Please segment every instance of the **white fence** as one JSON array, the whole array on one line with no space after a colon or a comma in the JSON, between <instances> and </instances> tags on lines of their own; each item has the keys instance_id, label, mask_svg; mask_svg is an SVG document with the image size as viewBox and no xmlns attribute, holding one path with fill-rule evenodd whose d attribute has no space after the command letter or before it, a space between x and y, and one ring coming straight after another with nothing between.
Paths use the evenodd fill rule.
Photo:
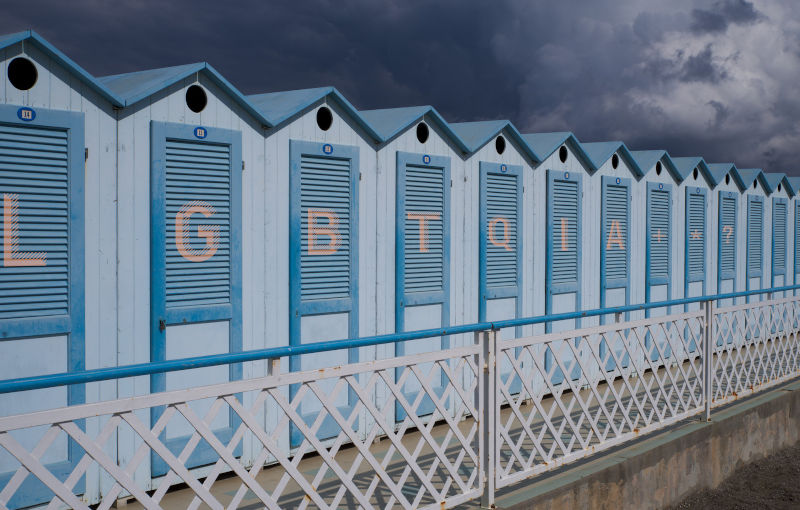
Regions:
<instances>
[{"instance_id":1,"label":"white fence","mask_svg":"<svg viewBox=\"0 0 800 510\"><path fill-rule=\"evenodd\" d=\"M144 508L342 508L448 508L480 496L487 505L493 502L495 490L692 416L710 413L711 408L800 374L800 297L790 297L719 308L707 300L700 310L514 340L500 340L496 330L475 333L475 345L298 373L271 373L261 378L0 418L0 447L19 462L16 471L0 487L0 509L17 508L35 490L46 508L110 508L119 498L132 497ZM47 450L64 438L79 451L66 471L44 462ZM116 454L115 442L122 437L135 437L136 453L122 463ZM26 448L20 434L33 429L41 431L38 443ZM99 493L85 493L87 476L101 480ZM243 461L242 445L256 446L257 455ZM189 431L178 439L167 437L168 427ZM163 465L163 475L153 477L155 465Z\"/></svg>"}]
</instances>

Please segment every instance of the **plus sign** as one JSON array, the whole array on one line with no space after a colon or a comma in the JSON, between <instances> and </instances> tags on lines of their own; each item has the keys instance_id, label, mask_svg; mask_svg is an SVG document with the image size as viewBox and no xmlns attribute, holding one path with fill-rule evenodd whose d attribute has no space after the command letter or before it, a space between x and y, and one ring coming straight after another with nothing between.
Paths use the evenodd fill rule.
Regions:
<instances>
[{"instance_id":1,"label":"plus sign","mask_svg":"<svg viewBox=\"0 0 800 510\"><path fill-rule=\"evenodd\" d=\"M662 233L660 229L658 229L656 236L657 242L660 243L662 239Z\"/></svg>"}]
</instances>

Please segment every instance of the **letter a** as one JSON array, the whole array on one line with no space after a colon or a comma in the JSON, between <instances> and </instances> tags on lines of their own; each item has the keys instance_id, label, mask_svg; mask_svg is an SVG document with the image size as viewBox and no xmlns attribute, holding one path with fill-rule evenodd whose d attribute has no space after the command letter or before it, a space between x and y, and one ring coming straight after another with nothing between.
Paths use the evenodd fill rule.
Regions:
<instances>
[{"instance_id":1,"label":"letter a","mask_svg":"<svg viewBox=\"0 0 800 510\"><path fill-rule=\"evenodd\" d=\"M617 244L619 248L623 250L625 249L624 240L621 233L621 229L620 224L618 220L612 220L611 227L608 236L606 248L607 250L611 249L613 244Z\"/></svg>"}]
</instances>

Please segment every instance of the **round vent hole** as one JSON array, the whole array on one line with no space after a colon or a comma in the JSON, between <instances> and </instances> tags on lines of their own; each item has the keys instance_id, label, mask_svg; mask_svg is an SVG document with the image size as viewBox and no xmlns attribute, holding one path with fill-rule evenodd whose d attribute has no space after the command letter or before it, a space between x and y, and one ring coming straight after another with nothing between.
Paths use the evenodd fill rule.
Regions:
<instances>
[{"instance_id":1,"label":"round vent hole","mask_svg":"<svg viewBox=\"0 0 800 510\"><path fill-rule=\"evenodd\" d=\"M727 174L725 178L725 183L728 184L730 183L730 174Z\"/></svg>"},{"instance_id":2,"label":"round vent hole","mask_svg":"<svg viewBox=\"0 0 800 510\"><path fill-rule=\"evenodd\" d=\"M656 174L659 175L661 174L662 170L662 165L660 161L659 160L656 164Z\"/></svg>"},{"instance_id":3,"label":"round vent hole","mask_svg":"<svg viewBox=\"0 0 800 510\"><path fill-rule=\"evenodd\" d=\"M559 158L562 163L566 163L568 156L568 151L566 147L562 145L559 150Z\"/></svg>"},{"instance_id":4,"label":"round vent hole","mask_svg":"<svg viewBox=\"0 0 800 510\"><path fill-rule=\"evenodd\" d=\"M21 57L16 57L8 65L7 72L8 78L11 84L16 88L20 90L28 90L34 86L38 78L38 72L33 62L27 58Z\"/></svg>"},{"instance_id":5,"label":"round vent hole","mask_svg":"<svg viewBox=\"0 0 800 510\"><path fill-rule=\"evenodd\" d=\"M321 130L325 131L329 130L332 125L333 119L332 113L330 109L326 106L322 106L317 110L316 117L316 121L318 126Z\"/></svg>"},{"instance_id":6,"label":"round vent hole","mask_svg":"<svg viewBox=\"0 0 800 510\"><path fill-rule=\"evenodd\" d=\"M495 145L497 153L499 154L503 154L506 148L506 142L504 137L502 136L498 136L495 141Z\"/></svg>"},{"instance_id":7,"label":"round vent hole","mask_svg":"<svg viewBox=\"0 0 800 510\"><path fill-rule=\"evenodd\" d=\"M698 176L698 171L696 167L693 171L693 179L696 180L697 180Z\"/></svg>"},{"instance_id":8,"label":"round vent hole","mask_svg":"<svg viewBox=\"0 0 800 510\"><path fill-rule=\"evenodd\" d=\"M198 85L191 85L186 92L186 104L190 110L196 113L200 113L207 105L207 97L206 93L202 87Z\"/></svg>"},{"instance_id":9,"label":"round vent hole","mask_svg":"<svg viewBox=\"0 0 800 510\"><path fill-rule=\"evenodd\" d=\"M424 143L428 140L429 136L429 128L425 122L420 122L416 128L416 137L420 143Z\"/></svg>"},{"instance_id":10,"label":"round vent hole","mask_svg":"<svg viewBox=\"0 0 800 510\"><path fill-rule=\"evenodd\" d=\"M617 169L619 164L619 156L616 154L614 154L611 161L613 170L614 169Z\"/></svg>"}]
</instances>

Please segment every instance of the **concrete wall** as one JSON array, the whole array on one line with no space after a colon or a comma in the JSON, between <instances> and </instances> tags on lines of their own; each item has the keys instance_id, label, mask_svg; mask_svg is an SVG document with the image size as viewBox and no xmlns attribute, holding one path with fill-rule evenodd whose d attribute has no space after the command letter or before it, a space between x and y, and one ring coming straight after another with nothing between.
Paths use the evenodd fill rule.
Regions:
<instances>
[{"instance_id":1,"label":"concrete wall","mask_svg":"<svg viewBox=\"0 0 800 510\"><path fill-rule=\"evenodd\" d=\"M565 508L631 510L659 509L678 503L693 492L718 486L739 467L764 457L800 442L800 381L796 381L714 412L711 422L693 420L624 448L608 453L576 467L568 468L550 476L540 477L522 487L518 486L499 496L495 507L500 509L553 510Z\"/></svg>"}]
</instances>

